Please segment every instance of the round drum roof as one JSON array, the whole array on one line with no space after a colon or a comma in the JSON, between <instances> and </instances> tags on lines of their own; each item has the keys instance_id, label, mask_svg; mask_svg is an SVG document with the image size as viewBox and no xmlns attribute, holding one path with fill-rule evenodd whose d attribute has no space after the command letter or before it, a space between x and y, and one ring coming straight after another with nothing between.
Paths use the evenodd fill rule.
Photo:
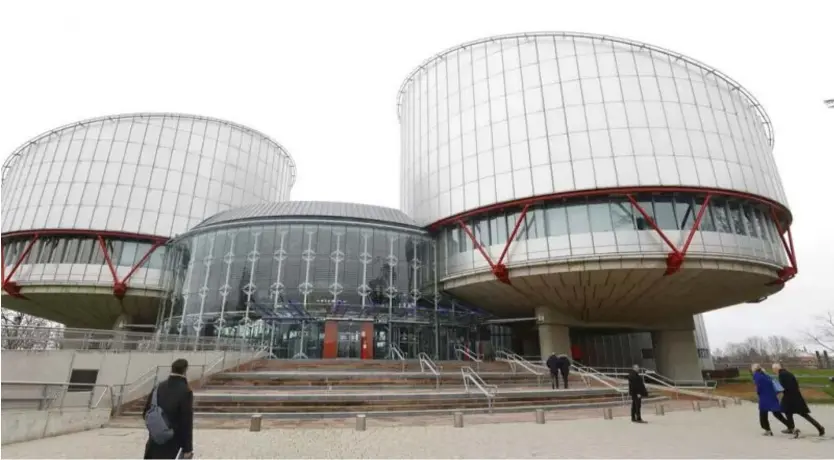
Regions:
<instances>
[{"instance_id":1,"label":"round drum roof","mask_svg":"<svg viewBox=\"0 0 834 460\"><path fill-rule=\"evenodd\" d=\"M208 218L196 226L191 230L199 230L216 225L274 218L317 218L365 221L419 228L415 221L398 209L354 203L315 201L286 201L266 203L227 210Z\"/></svg>"}]
</instances>

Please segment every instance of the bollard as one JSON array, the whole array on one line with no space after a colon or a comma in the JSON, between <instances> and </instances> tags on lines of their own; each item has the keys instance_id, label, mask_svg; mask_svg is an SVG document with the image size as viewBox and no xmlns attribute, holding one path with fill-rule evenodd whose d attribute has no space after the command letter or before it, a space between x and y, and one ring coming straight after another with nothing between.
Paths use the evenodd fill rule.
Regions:
<instances>
[{"instance_id":1,"label":"bollard","mask_svg":"<svg viewBox=\"0 0 834 460\"><path fill-rule=\"evenodd\" d=\"M540 409L535 410L535 419L537 424L545 424L545 415L544 410Z\"/></svg>"},{"instance_id":2,"label":"bollard","mask_svg":"<svg viewBox=\"0 0 834 460\"><path fill-rule=\"evenodd\" d=\"M603 416L605 420L611 420L613 419L613 415L612 410L611 408L604 408L603 411Z\"/></svg>"},{"instance_id":3,"label":"bollard","mask_svg":"<svg viewBox=\"0 0 834 460\"><path fill-rule=\"evenodd\" d=\"M726 408L726 400L722 399L721 399L718 401L720 409L721 408Z\"/></svg>"},{"instance_id":4,"label":"bollard","mask_svg":"<svg viewBox=\"0 0 834 460\"><path fill-rule=\"evenodd\" d=\"M701 406L699 401L692 401L692 403L693 411L700 412L701 410Z\"/></svg>"},{"instance_id":5,"label":"bollard","mask_svg":"<svg viewBox=\"0 0 834 460\"><path fill-rule=\"evenodd\" d=\"M461 412L455 412L453 415L454 427L457 428L462 428L464 425L463 417L463 413Z\"/></svg>"},{"instance_id":6,"label":"bollard","mask_svg":"<svg viewBox=\"0 0 834 460\"><path fill-rule=\"evenodd\" d=\"M252 432L259 432L261 429L262 415L260 414L256 414L251 416L249 431Z\"/></svg>"},{"instance_id":7,"label":"bollard","mask_svg":"<svg viewBox=\"0 0 834 460\"><path fill-rule=\"evenodd\" d=\"M660 404L656 405L656 415L660 416L664 416L665 414L665 408L663 404Z\"/></svg>"},{"instance_id":8,"label":"bollard","mask_svg":"<svg viewBox=\"0 0 834 460\"><path fill-rule=\"evenodd\" d=\"M359 414L357 415L356 416L356 423L355 427L356 431L365 431L366 429L366 415L364 414Z\"/></svg>"}]
</instances>

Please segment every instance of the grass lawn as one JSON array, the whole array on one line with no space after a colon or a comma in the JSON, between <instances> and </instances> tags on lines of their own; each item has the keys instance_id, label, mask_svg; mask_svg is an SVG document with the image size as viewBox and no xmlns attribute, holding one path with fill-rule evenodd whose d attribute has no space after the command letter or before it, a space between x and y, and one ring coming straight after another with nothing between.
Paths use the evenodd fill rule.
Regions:
<instances>
[{"instance_id":1,"label":"grass lawn","mask_svg":"<svg viewBox=\"0 0 834 460\"><path fill-rule=\"evenodd\" d=\"M810 403L834 404L834 383L829 381L829 377L834 376L834 369L797 369L792 371L799 382L805 399ZM719 394L751 400L756 400L755 388L752 382L752 376L749 370L740 370L740 377L719 382L715 392Z\"/></svg>"}]
</instances>

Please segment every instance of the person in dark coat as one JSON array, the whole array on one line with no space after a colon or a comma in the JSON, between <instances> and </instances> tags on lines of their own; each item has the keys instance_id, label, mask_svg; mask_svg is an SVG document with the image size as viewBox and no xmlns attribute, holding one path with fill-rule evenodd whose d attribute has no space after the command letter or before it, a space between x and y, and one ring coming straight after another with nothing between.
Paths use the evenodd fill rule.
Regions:
<instances>
[{"instance_id":1,"label":"person in dark coat","mask_svg":"<svg viewBox=\"0 0 834 460\"><path fill-rule=\"evenodd\" d=\"M193 458L193 394L186 377L188 362L184 359L177 359L172 364L170 377L157 386L157 403L164 413L169 426L174 432L173 438L164 444L158 444L149 438L146 444L144 456L145 459L174 459L181 452L182 458ZM153 397L153 392L148 397L143 412L143 419L150 408Z\"/></svg>"},{"instance_id":2,"label":"person in dark coat","mask_svg":"<svg viewBox=\"0 0 834 460\"><path fill-rule=\"evenodd\" d=\"M773 436L769 420L769 413L773 413L774 417L790 429L789 425L781 410L774 381L771 376L765 373L759 364L753 364L751 368L758 398L759 420L765 436Z\"/></svg>"},{"instance_id":3,"label":"person in dark coat","mask_svg":"<svg viewBox=\"0 0 834 460\"><path fill-rule=\"evenodd\" d=\"M552 389L558 389L558 375L560 368L560 364L559 359L555 351L547 358L546 365L550 372Z\"/></svg>"},{"instance_id":4,"label":"person in dark coat","mask_svg":"<svg viewBox=\"0 0 834 460\"><path fill-rule=\"evenodd\" d=\"M632 400L631 409L631 421L635 423L647 423L642 418L641 412L642 404L642 399L648 397L648 392L643 378L640 372L640 367L635 364L628 374L628 392Z\"/></svg>"},{"instance_id":5,"label":"person in dark coat","mask_svg":"<svg viewBox=\"0 0 834 460\"><path fill-rule=\"evenodd\" d=\"M564 388L567 389L569 388L568 379L570 371L571 362L567 355L561 354L557 357L559 373L562 377L564 384ZM557 388L558 386L558 378L557 380Z\"/></svg>"},{"instance_id":6,"label":"person in dark coat","mask_svg":"<svg viewBox=\"0 0 834 460\"><path fill-rule=\"evenodd\" d=\"M804 418L815 427L818 431L819 436L825 436L825 429L820 423L810 416L810 410L801 393L799 385L796 377L779 363L774 363L772 368L777 375L779 382L783 389L783 394L780 405L782 411L786 416L788 427L783 433L791 433L797 438L801 431L795 428L794 413Z\"/></svg>"}]
</instances>

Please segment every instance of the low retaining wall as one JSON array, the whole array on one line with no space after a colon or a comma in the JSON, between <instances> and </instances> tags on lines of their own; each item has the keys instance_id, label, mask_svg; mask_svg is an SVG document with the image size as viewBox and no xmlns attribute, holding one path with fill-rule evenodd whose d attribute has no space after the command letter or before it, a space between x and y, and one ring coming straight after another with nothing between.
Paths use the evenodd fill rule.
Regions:
<instances>
[{"instance_id":1,"label":"low retaining wall","mask_svg":"<svg viewBox=\"0 0 834 460\"><path fill-rule=\"evenodd\" d=\"M2 410L2 445L89 430L103 427L110 419L110 408L94 409L36 410Z\"/></svg>"}]
</instances>

